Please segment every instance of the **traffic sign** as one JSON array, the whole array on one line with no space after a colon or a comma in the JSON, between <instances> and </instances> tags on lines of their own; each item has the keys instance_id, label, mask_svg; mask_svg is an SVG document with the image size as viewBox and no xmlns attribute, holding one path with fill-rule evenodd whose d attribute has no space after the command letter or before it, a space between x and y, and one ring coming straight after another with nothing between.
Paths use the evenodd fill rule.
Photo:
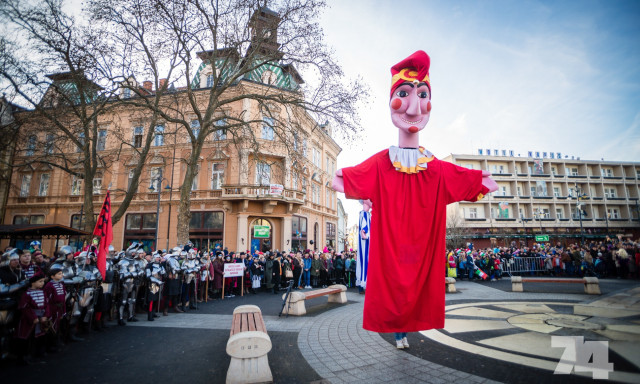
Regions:
<instances>
[{"instance_id":1,"label":"traffic sign","mask_svg":"<svg viewBox=\"0 0 640 384\"><path fill-rule=\"evenodd\" d=\"M549 236L547 235L536 235L535 237L535 241L540 242L548 242L549 240Z\"/></svg>"}]
</instances>

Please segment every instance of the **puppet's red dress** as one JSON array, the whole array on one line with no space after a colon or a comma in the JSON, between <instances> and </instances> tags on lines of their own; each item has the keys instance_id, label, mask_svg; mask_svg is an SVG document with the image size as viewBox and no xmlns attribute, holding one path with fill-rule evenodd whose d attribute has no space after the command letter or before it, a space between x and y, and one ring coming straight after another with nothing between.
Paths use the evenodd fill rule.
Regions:
<instances>
[{"instance_id":1,"label":"puppet's red dress","mask_svg":"<svg viewBox=\"0 0 640 384\"><path fill-rule=\"evenodd\" d=\"M442 266L445 253L446 205L461 200L476 201L480 199L489 191L482 183L482 171L463 168L440 160L424 149L407 149L392 147L376 154L357 166L343 168L344 189L347 199L371 199L376 218L371 222L369 272L365 299L363 328L371 331L382 332L411 332L444 327L445 275ZM412 159L413 163L407 165L401 160L408 150L417 153L419 157Z\"/></svg>"}]
</instances>

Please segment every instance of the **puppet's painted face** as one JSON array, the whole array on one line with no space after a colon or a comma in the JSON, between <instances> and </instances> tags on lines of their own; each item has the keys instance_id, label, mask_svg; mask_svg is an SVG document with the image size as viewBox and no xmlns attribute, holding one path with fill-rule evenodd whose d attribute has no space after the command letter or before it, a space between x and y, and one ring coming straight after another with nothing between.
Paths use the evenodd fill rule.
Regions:
<instances>
[{"instance_id":1,"label":"puppet's painted face","mask_svg":"<svg viewBox=\"0 0 640 384\"><path fill-rule=\"evenodd\" d=\"M424 83L412 83L406 82L395 89L390 101L391 118L394 125L400 129L410 133L416 133L423 129L429 120L431 107L429 87Z\"/></svg>"}]
</instances>

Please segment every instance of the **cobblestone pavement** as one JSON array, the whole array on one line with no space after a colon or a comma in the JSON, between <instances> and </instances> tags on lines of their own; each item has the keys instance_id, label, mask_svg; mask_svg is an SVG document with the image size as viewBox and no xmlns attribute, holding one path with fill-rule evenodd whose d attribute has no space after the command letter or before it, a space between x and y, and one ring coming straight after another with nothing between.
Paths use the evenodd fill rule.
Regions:
<instances>
[{"instance_id":1,"label":"cobblestone pavement","mask_svg":"<svg viewBox=\"0 0 640 384\"><path fill-rule=\"evenodd\" d=\"M495 381L450 368L412 355L398 350L378 333L366 331L362 329L362 314L364 297L354 292L347 292L349 304L336 307L315 316L290 317L264 316L267 331L298 332L298 348L309 365L323 378L322 383L440 383L462 380L475 383L495 383ZM542 293L526 292L520 293L508 292L485 285L462 281L457 283L458 293L446 295L447 306L478 301L496 301L505 302L514 301L534 303L556 301L560 302L585 303L594 302L603 298L576 293ZM139 322L130 325L141 327L157 327L215 329L229 329L232 316L224 314L202 314L190 313L176 315L154 322Z\"/></svg>"}]
</instances>

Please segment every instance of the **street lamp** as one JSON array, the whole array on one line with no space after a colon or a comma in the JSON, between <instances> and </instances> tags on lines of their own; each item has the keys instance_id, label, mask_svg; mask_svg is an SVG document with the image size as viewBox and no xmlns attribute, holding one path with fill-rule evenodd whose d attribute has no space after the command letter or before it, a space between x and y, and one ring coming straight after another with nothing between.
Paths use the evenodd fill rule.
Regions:
<instances>
[{"instance_id":1,"label":"street lamp","mask_svg":"<svg viewBox=\"0 0 640 384\"><path fill-rule=\"evenodd\" d=\"M526 226L525 228L526 219L524 218L520 218L520 222L522 223L523 228L523 232L525 239L525 246L528 247L528 242L526 232Z\"/></svg>"},{"instance_id":2,"label":"street lamp","mask_svg":"<svg viewBox=\"0 0 640 384\"><path fill-rule=\"evenodd\" d=\"M581 190L577 184L578 183L575 183L576 195L576 201L577 199L576 207L578 215L580 222L581 244L582 245L584 245L584 235L582 219L582 208L581 208L583 204L580 200L581 200L587 196L586 194L582 193L581 194Z\"/></svg>"},{"instance_id":3,"label":"street lamp","mask_svg":"<svg viewBox=\"0 0 640 384\"><path fill-rule=\"evenodd\" d=\"M160 200L161 190L161 184L163 180L168 181L160 175L155 179L155 183L152 183L149 189L152 192L157 192L157 200L156 221L155 238L154 245L156 252L158 249L158 241L159 219ZM169 185L166 187L171 188Z\"/></svg>"}]
</instances>

